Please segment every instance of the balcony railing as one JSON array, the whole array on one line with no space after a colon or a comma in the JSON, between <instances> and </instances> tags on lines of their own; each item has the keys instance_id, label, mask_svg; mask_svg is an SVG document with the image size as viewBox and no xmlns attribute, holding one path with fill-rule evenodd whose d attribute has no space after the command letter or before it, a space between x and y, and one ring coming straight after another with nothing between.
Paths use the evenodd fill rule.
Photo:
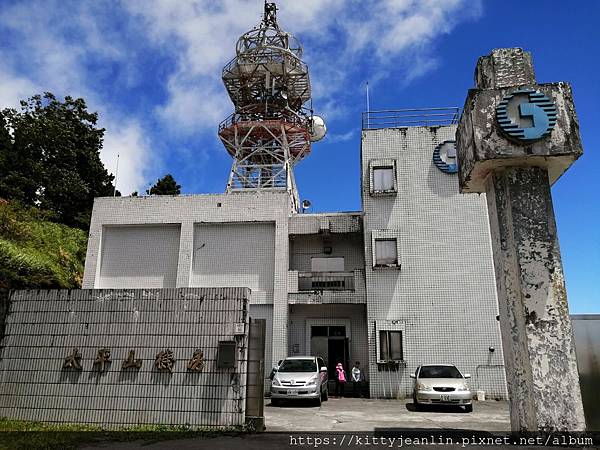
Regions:
<instances>
[{"instance_id":1,"label":"balcony railing","mask_svg":"<svg viewBox=\"0 0 600 450\"><path fill-rule=\"evenodd\" d=\"M298 272L298 291L301 292L321 290L326 291L355 291L354 280L355 277L354 272Z\"/></svg>"},{"instance_id":2,"label":"balcony railing","mask_svg":"<svg viewBox=\"0 0 600 450\"><path fill-rule=\"evenodd\" d=\"M403 109L395 110L390 110L370 111L362 113L362 129L365 130L371 129L398 128L416 126L440 126L457 124L459 119L459 108L455 107L446 107L442 108Z\"/></svg>"}]
</instances>

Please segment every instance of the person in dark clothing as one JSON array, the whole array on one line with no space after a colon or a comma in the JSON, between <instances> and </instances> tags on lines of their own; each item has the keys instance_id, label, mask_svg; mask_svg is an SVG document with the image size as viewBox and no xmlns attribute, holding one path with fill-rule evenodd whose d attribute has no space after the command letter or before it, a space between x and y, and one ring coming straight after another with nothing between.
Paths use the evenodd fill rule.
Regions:
<instances>
[{"instance_id":1,"label":"person in dark clothing","mask_svg":"<svg viewBox=\"0 0 600 450\"><path fill-rule=\"evenodd\" d=\"M353 386L353 396L355 397L359 396L362 397L362 389L365 379L363 370L360 367L360 362L356 361L354 366L351 372L351 379Z\"/></svg>"}]
</instances>

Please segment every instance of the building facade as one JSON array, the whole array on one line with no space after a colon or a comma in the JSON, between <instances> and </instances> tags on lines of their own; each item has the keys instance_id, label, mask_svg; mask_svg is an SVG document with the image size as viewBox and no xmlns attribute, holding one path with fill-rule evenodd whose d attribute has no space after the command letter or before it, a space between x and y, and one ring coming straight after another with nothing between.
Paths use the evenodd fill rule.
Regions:
<instances>
[{"instance_id":1,"label":"building facade","mask_svg":"<svg viewBox=\"0 0 600 450\"><path fill-rule=\"evenodd\" d=\"M288 355L319 354L331 368L340 359L349 367L357 360L365 367L371 396L393 398L409 396L411 387L409 375L420 363L452 363L473 376L472 388L483 390L495 397L506 398L506 392L492 257L485 198L481 195L459 195L457 174L440 170L432 157L441 144L454 138L455 125L363 129L361 149L363 211L347 213L303 214L296 211L289 191L262 190L200 195L97 198L93 210L83 288L247 287L251 289L250 316L267 322L266 366L270 366Z\"/></svg>"},{"instance_id":2,"label":"building facade","mask_svg":"<svg viewBox=\"0 0 600 450\"><path fill-rule=\"evenodd\" d=\"M278 27L275 4L266 2L262 23L239 38L234 59L223 68L222 79L235 111L219 125L219 137L233 160L225 194L209 195L99 198L94 201L83 288L108 288L243 287L251 289L250 316L266 320L266 362L269 367L289 355L320 355L327 363L331 374L338 360L348 368L358 360L365 369L371 396L394 398L411 394L410 373L423 363L453 363L474 377L476 388L506 399L506 390L490 238L485 196L459 195L454 141L458 111L442 109L423 111L367 113L364 119L361 146L361 178L362 212L317 214L300 214L300 198L294 179L294 165L310 154L312 144L326 135L324 120L313 114L308 67L301 59L303 50L293 36Z\"/></svg>"}]
</instances>

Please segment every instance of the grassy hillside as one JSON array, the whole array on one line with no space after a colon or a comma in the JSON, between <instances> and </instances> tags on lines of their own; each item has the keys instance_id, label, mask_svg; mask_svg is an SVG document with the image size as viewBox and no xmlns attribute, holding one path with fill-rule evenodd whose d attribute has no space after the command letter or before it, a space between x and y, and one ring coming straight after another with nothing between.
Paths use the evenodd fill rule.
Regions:
<instances>
[{"instance_id":1,"label":"grassy hillside","mask_svg":"<svg viewBox=\"0 0 600 450\"><path fill-rule=\"evenodd\" d=\"M87 235L84 231L48 221L43 213L34 208L27 209L0 199L0 288L16 289L79 288L82 280L87 240Z\"/></svg>"}]
</instances>

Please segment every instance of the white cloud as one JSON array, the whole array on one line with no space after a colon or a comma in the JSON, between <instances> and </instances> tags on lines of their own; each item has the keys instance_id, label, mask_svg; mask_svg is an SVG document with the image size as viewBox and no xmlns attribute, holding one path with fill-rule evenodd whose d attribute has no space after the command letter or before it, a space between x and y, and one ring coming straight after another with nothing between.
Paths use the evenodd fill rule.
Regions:
<instances>
[{"instance_id":1,"label":"white cloud","mask_svg":"<svg viewBox=\"0 0 600 450\"><path fill-rule=\"evenodd\" d=\"M33 82L26 78L15 76L14 74L8 73L5 69L0 67L0 109L7 107L19 109L19 101L27 98L38 90L37 86Z\"/></svg>"},{"instance_id":2,"label":"white cloud","mask_svg":"<svg viewBox=\"0 0 600 450\"><path fill-rule=\"evenodd\" d=\"M132 117L123 120L110 103L101 98L91 84L89 74L84 68L91 58L98 58L106 63L115 62L126 65L126 55L122 47L113 44L109 38L114 34L109 28L101 6L95 3L62 2L32 2L19 4L3 9L0 15L0 25L21 36L18 50L10 56L6 48L2 54L5 65L0 70L0 107L17 106L19 100L51 90L58 98L65 95L85 98L90 111L99 111L99 126L106 128L104 146L101 152L101 158L108 171L115 174L116 153L120 153L119 176L119 189L126 193L144 188L146 171L155 158L150 153L150 147L138 120ZM10 65L21 68L21 76L14 68L9 72ZM64 14L65 10L69 10L68 21Z\"/></svg>"},{"instance_id":3,"label":"white cloud","mask_svg":"<svg viewBox=\"0 0 600 450\"><path fill-rule=\"evenodd\" d=\"M166 105L157 106L157 112L166 123L171 123L176 132L192 133L206 129L216 132L216 126L232 112L227 96L222 92L224 88L219 83L181 75L181 77L173 77L167 84L169 99Z\"/></svg>"},{"instance_id":4,"label":"white cloud","mask_svg":"<svg viewBox=\"0 0 600 450\"><path fill-rule=\"evenodd\" d=\"M353 130L347 131L349 132L338 134L329 134L326 136L326 140L331 143L346 142L350 140L354 137L355 133Z\"/></svg>"},{"instance_id":5,"label":"white cloud","mask_svg":"<svg viewBox=\"0 0 600 450\"><path fill-rule=\"evenodd\" d=\"M148 157L150 154L149 149L149 145L139 124L135 122L119 123L121 124L111 123L107 124L109 131L105 134L103 149L101 153L101 158L108 171L118 176L117 181L117 189L124 195L128 195L134 191L137 191L143 194L145 188L146 180L144 174L147 170L151 162ZM117 155L119 155L118 168L118 174L116 173L117 159Z\"/></svg>"},{"instance_id":6,"label":"white cloud","mask_svg":"<svg viewBox=\"0 0 600 450\"><path fill-rule=\"evenodd\" d=\"M362 96L360 86L348 86L348 82L355 74L358 60L370 59L370 80L388 76L393 67L396 76L403 77L406 84L436 67L438 61L431 56L428 47L435 38L451 31L457 21L456 17L468 17L479 13L480 1L464 0L381 0L373 1L347 0L289 0L278 2L278 21L283 28L305 39L305 58L310 64L315 103L332 112L330 120L345 112L343 95L350 88ZM126 4L131 14L143 22L147 34L158 45L171 49L176 56L177 64L167 83L170 96L158 112L164 117L181 125L184 131L210 131L233 110L219 76L222 68L234 55L234 45L239 36L260 22L262 4L256 1L224 0L218 3L209 0L170 2L166 0L152 0ZM401 56L401 65L396 64Z\"/></svg>"},{"instance_id":7,"label":"white cloud","mask_svg":"<svg viewBox=\"0 0 600 450\"><path fill-rule=\"evenodd\" d=\"M11 37L19 36L18 48L0 49L3 65L0 69L0 103L13 106L20 99L48 89L58 95L84 96L91 110L97 110L107 131L102 157L111 172L117 152L121 154L119 189L124 193L145 188L145 181L159 173L157 152L168 145L167 138L181 139L198 134L216 135L216 126L232 112L233 108L220 78L222 67L235 56L235 44L239 36L259 23L263 5L257 0L141 0L121 1L32 0L3 7L0 13L0 30ZM365 80L375 87L379 80L392 76L407 84L436 67L438 63L432 43L441 36L450 32L458 22L480 14L481 0L279 0L278 20L282 28L295 34L305 47L304 60L309 63L316 113L323 115L329 123L347 114L349 109L363 103ZM154 53L148 59L157 58L156 65L163 75L158 88L161 100L142 111L125 111L119 99L105 95L110 83L130 85L144 79L149 68L137 65L136 52L139 46ZM347 134L333 134L329 141Z\"/></svg>"}]
</instances>

